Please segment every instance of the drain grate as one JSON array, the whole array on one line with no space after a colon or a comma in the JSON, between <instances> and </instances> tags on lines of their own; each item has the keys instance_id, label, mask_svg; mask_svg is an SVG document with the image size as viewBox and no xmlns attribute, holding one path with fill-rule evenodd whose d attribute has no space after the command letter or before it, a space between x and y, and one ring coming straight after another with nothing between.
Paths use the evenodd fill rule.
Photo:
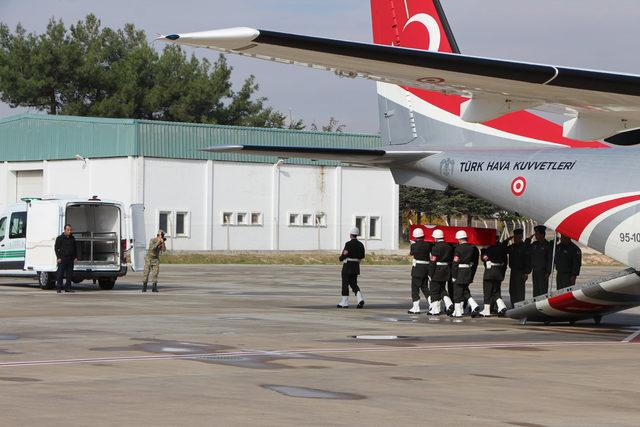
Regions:
<instances>
[{"instance_id":1,"label":"drain grate","mask_svg":"<svg viewBox=\"0 0 640 427\"><path fill-rule=\"evenodd\" d=\"M245 357L237 356L217 356L211 355L213 356L196 356L188 359L196 360L209 361L242 361L249 360Z\"/></svg>"}]
</instances>

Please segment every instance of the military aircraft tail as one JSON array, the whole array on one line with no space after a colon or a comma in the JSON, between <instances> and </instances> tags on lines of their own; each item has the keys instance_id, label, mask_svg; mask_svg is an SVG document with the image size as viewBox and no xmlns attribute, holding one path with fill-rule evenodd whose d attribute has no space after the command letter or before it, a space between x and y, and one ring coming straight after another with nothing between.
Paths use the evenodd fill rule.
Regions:
<instances>
[{"instance_id":1,"label":"military aircraft tail","mask_svg":"<svg viewBox=\"0 0 640 427\"><path fill-rule=\"evenodd\" d=\"M547 148L599 148L605 146L600 141L579 141L564 137L562 125L542 117L532 109L538 106L535 102L508 98L501 94L494 98L488 95L471 97L460 96L457 88L452 87L449 95L441 89L448 84L446 78L436 73L423 75L416 80L424 86L433 85L437 92L395 83L391 80L377 83L381 135L385 144L399 147L417 146L434 150L486 148L514 149ZM455 55L460 53L454 34L439 0L371 0L373 36L375 44L441 52ZM468 137L470 132L474 133L473 138Z\"/></svg>"}]
</instances>

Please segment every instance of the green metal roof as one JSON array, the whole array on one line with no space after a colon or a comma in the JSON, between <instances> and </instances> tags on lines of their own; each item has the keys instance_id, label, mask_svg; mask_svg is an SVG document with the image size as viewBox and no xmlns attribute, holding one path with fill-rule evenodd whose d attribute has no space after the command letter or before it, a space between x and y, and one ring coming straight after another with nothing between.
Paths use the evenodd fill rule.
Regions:
<instances>
[{"instance_id":1,"label":"green metal roof","mask_svg":"<svg viewBox=\"0 0 640 427\"><path fill-rule=\"evenodd\" d=\"M378 135L298 131L268 128L258 128L127 119L116 119L34 114L28 113L0 119L0 161L26 161L71 159L78 154L88 158L133 156L246 162L273 163L277 158L251 155L211 153L199 151L204 148L219 145L277 145L311 147L354 148L377 148L382 145ZM291 159L287 163L306 164L336 164L336 162L315 162L299 159Z\"/></svg>"}]
</instances>

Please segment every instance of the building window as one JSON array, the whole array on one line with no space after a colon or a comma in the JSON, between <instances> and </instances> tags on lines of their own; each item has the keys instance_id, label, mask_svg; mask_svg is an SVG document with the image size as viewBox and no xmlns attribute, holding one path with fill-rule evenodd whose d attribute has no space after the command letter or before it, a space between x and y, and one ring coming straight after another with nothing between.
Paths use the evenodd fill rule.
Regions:
<instances>
[{"instance_id":1,"label":"building window","mask_svg":"<svg viewBox=\"0 0 640 427\"><path fill-rule=\"evenodd\" d=\"M379 239L380 237L380 217L370 217L369 220L369 233L368 237L372 239Z\"/></svg>"},{"instance_id":2,"label":"building window","mask_svg":"<svg viewBox=\"0 0 640 427\"><path fill-rule=\"evenodd\" d=\"M326 221L326 215L323 213L317 213L315 216L315 223L316 227L325 227L327 226Z\"/></svg>"},{"instance_id":3,"label":"building window","mask_svg":"<svg viewBox=\"0 0 640 427\"><path fill-rule=\"evenodd\" d=\"M252 212L251 215L251 225L262 225L262 213L256 212Z\"/></svg>"},{"instance_id":4,"label":"building window","mask_svg":"<svg viewBox=\"0 0 640 427\"><path fill-rule=\"evenodd\" d=\"M233 213L231 212L223 212L222 215L222 224L225 225L232 225L233 223Z\"/></svg>"},{"instance_id":5,"label":"building window","mask_svg":"<svg viewBox=\"0 0 640 427\"><path fill-rule=\"evenodd\" d=\"M360 235L364 237L365 235L365 229L364 231L363 226L365 223L366 217L361 216L357 216L355 219L355 227L360 231Z\"/></svg>"},{"instance_id":6,"label":"building window","mask_svg":"<svg viewBox=\"0 0 640 427\"><path fill-rule=\"evenodd\" d=\"M248 223L248 217L247 213L241 212L237 213L236 214L236 224L239 225L247 225Z\"/></svg>"},{"instance_id":7,"label":"building window","mask_svg":"<svg viewBox=\"0 0 640 427\"><path fill-rule=\"evenodd\" d=\"M161 211L159 212L158 223L158 229L164 231L166 235L170 235L170 227L169 227L171 212L165 211Z\"/></svg>"},{"instance_id":8,"label":"building window","mask_svg":"<svg viewBox=\"0 0 640 427\"><path fill-rule=\"evenodd\" d=\"M299 220L300 216L299 214L291 213L289 215L289 226L295 226L299 225Z\"/></svg>"},{"instance_id":9,"label":"building window","mask_svg":"<svg viewBox=\"0 0 640 427\"><path fill-rule=\"evenodd\" d=\"M313 215L309 214L303 214L302 217L302 225L305 226L311 226L313 225L312 218L313 220Z\"/></svg>"},{"instance_id":10,"label":"building window","mask_svg":"<svg viewBox=\"0 0 640 427\"><path fill-rule=\"evenodd\" d=\"M9 238L13 239L26 238L26 220L27 212L17 212L11 214L9 234Z\"/></svg>"},{"instance_id":11,"label":"building window","mask_svg":"<svg viewBox=\"0 0 640 427\"><path fill-rule=\"evenodd\" d=\"M189 216L188 212L176 212L176 228L175 232L176 236L187 236L189 235L188 231L189 227L188 219L189 221Z\"/></svg>"}]
</instances>

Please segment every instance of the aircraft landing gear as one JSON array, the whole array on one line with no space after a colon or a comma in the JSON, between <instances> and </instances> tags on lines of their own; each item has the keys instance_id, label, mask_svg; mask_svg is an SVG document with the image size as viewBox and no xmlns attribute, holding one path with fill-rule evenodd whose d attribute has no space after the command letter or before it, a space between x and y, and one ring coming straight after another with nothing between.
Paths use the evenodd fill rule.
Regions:
<instances>
[{"instance_id":1,"label":"aircraft landing gear","mask_svg":"<svg viewBox=\"0 0 640 427\"><path fill-rule=\"evenodd\" d=\"M602 320L602 316L600 315L595 315L593 319L595 324L598 325L600 325Z\"/></svg>"}]
</instances>

